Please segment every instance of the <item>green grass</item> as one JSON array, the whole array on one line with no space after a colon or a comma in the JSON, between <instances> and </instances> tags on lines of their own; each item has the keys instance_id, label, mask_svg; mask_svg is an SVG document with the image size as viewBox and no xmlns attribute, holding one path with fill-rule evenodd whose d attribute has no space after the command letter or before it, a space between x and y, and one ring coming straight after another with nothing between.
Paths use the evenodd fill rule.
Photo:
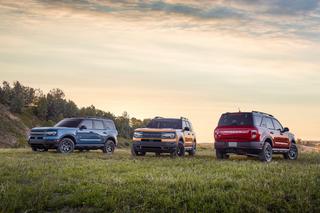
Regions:
<instances>
[{"instance_id":1,"label":"green grass","mask_svg":"<svg viewBox=\"0 0 320 213\"><path fill-rule=\"evenodd\" d=\"M244 157L233 157L229 160L221 161L215 160L212 150L201 150L196 157L177 158L173 159L168 156L157 157L150 155L144 157L132 158L128 149L118 149L112 157L96 151L82 153L76 152L69 155L58 154L54 152L42 153L34 153L27 149L1 149L0 154L0 212L37 212L41 211L88 212L103 212L107 211L122 212L215 212L320 212L320 155L315 153L307 154L301 154L298 161L288 161L280 157L268 164Z\"/></svg>"}]
</instances>

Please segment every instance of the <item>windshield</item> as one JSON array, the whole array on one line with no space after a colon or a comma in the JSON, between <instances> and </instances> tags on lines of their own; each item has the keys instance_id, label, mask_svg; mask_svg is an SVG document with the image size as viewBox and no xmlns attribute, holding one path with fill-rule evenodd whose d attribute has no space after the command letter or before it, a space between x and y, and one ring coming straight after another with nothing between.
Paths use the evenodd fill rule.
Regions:
<instances>
[{"instance_id":1,"label":"windshield","mask_svg":"<svg viewBox=\"0 0 320 213\"><path fill-rule=\"evenodd\" d=\"M157 120L153 120L146 126L149 128L165 128L178 129L182 129L182 123L180 119L155 119Z\"/></svg>"},{"instance_id":2,"label":"windshield","mask_svg":"<svg viewBox=\"0 0 320 213\"><path fill-rule=\"evenodd\" d=\"M77 128L82 121L82 119L65 119L61 121L54 126L57 127L64 127L73 128Z\"/></svg>"},{"instance_id":3,"label":"windshield","mask_svg":"<svg viewBox=\"0 0 320 213\"><path fill-rule=\"evenodd\" d=\"M223 114L220 119L218 126L253 126L253 120L252 113L229 113L227 114Z\"/></svg>"}]
</instances>

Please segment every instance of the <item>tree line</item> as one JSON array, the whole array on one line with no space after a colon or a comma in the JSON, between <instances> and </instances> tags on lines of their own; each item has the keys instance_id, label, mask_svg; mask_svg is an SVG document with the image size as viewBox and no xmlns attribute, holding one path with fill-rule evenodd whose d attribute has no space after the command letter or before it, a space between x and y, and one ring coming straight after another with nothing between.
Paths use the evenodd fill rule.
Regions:
<instances>
[{"instance_id":1,"label":"tree line","mask_svg":"<svg viewBox=\"0 0 320 213\"><path fill-rule=\"evenodd\" d=\"M93 105L79 108L72 100L66 100L64 92L60 89L52 89L46 94L41 90L22 85L19 81L14 82L11 86L7 81L3 81L2 86L0 86L0 103L8 107L12 113L22 114L25 110L31 111L32 115L43 121L48 121L48 123L56 123L64 118L77 117L86 117L88 116L101 117L113 120L118 130L120 137L131 138L134 128L145 127L150 120L151 119L145 119L141 120L136 118L130 118L129 114L125 112L120 116L116 116L112 113L97 109Z\"/></svg>"}]
</instances>

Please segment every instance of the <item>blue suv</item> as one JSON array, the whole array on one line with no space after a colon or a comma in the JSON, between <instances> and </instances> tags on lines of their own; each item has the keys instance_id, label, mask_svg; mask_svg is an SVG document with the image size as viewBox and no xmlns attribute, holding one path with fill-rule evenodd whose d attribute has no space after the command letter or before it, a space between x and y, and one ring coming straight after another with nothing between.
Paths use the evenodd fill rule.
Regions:
<instances>
[{"instance_id":1,"label":"blue suv","mask_svg":"<svg viewBox=\"0 0 320 213\"><path fill-rule=\"evenodd\" d=\"M56 149L60 153L71 153L76 149L81 151L85 150L100 149L105 153L112 154L114 151L117 144L117 137L118 133L115 126L113 121L108 119L96 118L68 118L63 120L58 123L53 127L38 127L31 129L29 137L28 142L31 147L33 151L48 151L48 149Z\"/></svg>"}]
</instances>

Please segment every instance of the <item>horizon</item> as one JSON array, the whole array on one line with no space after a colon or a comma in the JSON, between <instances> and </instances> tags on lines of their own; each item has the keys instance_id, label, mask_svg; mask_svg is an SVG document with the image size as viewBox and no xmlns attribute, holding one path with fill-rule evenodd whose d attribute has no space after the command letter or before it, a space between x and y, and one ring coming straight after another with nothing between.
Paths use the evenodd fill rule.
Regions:
<instances>
[{"instance_id":1,"label":"horizon","mask_svg":"<svg viewBox=\"0 0 320 213\"><path fill-rule=\"evenodd\" d=\"M318 126L320 115L320 7L318 1L312 0L290 2L278 0L271 1L225 0L197 2L187 0L149 1L97 1L91 0L78 2L59 0L61 1L29 0L22 2L16 0L8 2L0 0L0 81L20 81L23 85L38 88L45 92L57 87L65 91L66 99L72 100L80 107L93 105L97 108L119 115L126 110L129 115L140 119L158 116L169 117L186 117L193 123L199 142L210 143L214 141L213 132L222 113L242 111L262 111L273 115L297 137L306 140L320 140Z\"/></svg>"}]
</instances>

